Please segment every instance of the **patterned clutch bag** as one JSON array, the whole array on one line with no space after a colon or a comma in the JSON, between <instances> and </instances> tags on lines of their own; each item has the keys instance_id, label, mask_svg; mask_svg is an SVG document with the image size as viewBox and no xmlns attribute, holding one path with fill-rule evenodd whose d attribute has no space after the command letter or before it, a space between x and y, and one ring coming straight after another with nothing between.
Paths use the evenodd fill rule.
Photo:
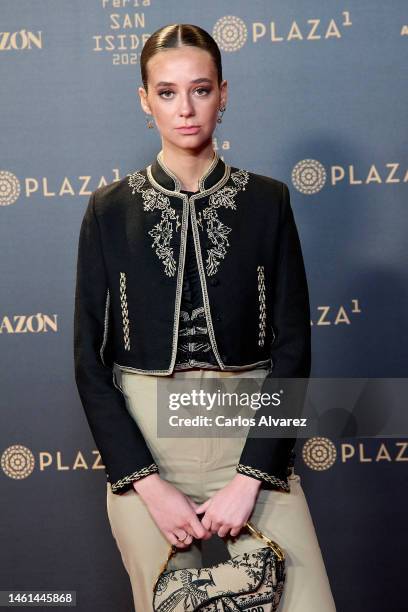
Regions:
<instances>
[{"instance_id":1,"label":"patterned clutch bag","mask_svg":"<svg viewBox=\"0 0 408 612\"><path fill-rule=\"evenodd\" d=\"M277 610L283 591L285 579L285 554L278 544L265 536L248 521L245 526L256 537L266 542L266 546L259 547L249 552L234 556L229 560L207 568L194 568L166 571L168 561L178 550L176 546L171 546L167 560L153 587L153 607L155 612L240 612L244 610L248 612L273 612Z\"/></svg>"}]
</instances>

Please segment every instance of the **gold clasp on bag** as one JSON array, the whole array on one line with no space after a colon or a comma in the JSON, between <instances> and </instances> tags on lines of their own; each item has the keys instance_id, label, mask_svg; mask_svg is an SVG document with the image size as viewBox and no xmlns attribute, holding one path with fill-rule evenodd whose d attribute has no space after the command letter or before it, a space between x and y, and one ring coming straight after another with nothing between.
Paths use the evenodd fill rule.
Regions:
<instances>
[{"instance_id":1,"label":"gold clasp on bag","mask_svg":"<svg viewBox=\"0 0 408 612\"><path fill-rule=\"evenodd\" d=\"M279 561L283 562L285 559L285 555L282 549L277 543L266 536L260 531L251 523L247 521L243 527L247 527L251 534L263 541L273 550L277 557ZM178 547L175 545L171 545L169 549L167 559L162 565L153 587L153 592L161 575L167 568L167 566L170 560L178 550Z\"/></svg>"},{"instance_id":2,"label":"gold clasp on bag","mask_svg":"<svg viewBox=\"0 0 408 612\"><path fill-rule=\"evenodd\" d=\"M248 528L251 533L257 537L265 542L275 553L279 561L284 561L285 556L283 551L278 544L266 536L261 532L250 522L246 522L245 526Z\"/></svg>"}]
</instances>

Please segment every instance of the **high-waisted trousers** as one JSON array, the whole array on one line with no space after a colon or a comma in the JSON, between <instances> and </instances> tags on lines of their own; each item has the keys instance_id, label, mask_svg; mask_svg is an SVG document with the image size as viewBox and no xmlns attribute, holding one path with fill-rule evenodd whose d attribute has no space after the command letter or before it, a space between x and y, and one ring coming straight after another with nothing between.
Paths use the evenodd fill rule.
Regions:
<instances>
[{"instance_id":1,"label":"high-waisted trousers","mask_svg":"<svg viewBox=\"0 0 408 612\"><path fill-rule=\"evenodd\" d=\"M163 478L200 505L234 477L246 437L204 437L192 438L180 437L166 438L157 436L157 412L156 408L157 382L155 376L121 371L121 384L129 412L136 421L143 435ZM286 556L286 578L284 591L279 607L279 612L335 612L335 605L320 548L299 475L293 469L289 477L290 493L273 490L260 489L250 520L254 525L283 548ZM120 495L113 493L107 482L107 513L112 532L131 583L136 612L152 612L153 585L167 557L170 544L157 526L140 496L132 489ZM188 548L178 550L167 566L168 570L202 566L201 540L194 540ZM193 377L198 380L210 377L264 377L266 370L234 371L202 370L173 371L173 378ZM265 545L243 528L238 538L223 538L231 557Z\"/></svg>"}]
</instances>

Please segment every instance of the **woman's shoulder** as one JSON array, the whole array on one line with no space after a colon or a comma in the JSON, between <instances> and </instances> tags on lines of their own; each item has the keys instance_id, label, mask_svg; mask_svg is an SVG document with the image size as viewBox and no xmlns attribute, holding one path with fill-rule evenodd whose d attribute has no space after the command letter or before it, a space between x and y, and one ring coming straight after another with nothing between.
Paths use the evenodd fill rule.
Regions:
<instances>
[{"instance_id":1,"label":"woman's shoulder","mask_svg":"<svg viewBox=\"0 0 408 612\"><path fill-rule=\"evenodd\" d=\"M236 172L245 172L248 176L247 188L253 188L257 190L258 194L264 193L267 195L281 197L285 188L288 188L287 184L283 181L269 175L266 175L255 172L246 168L231 166L231 175Z\"/></svg>"}]
</instances>

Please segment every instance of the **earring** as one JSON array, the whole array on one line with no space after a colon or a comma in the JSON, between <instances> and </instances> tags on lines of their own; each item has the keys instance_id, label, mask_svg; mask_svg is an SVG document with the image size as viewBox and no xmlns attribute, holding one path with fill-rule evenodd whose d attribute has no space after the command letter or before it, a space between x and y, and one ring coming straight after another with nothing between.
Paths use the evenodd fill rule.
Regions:
<instances>
[{"instance_id":1,"label":"earring","mask_svg":"<svg viewBox=\"0 0 408 612\"><path fill-rule=\"evenodd\" d=\"M153 119L152 120L148 114L146 114L146 124L147 128L154 128L154 124Z\"/></svg>"},{"instance_id":2,"label":"earring","mask_svg":"<svg viewBox=\"0 0 408 612\"><path fill-rule=\"evenodd\" d=\"M224 111L225 113L226 107L222 107L218 110L220 110L221 114L217 119L217 122L220 123L222 122L222 118Z\"/></svg>"}]
</instances>

